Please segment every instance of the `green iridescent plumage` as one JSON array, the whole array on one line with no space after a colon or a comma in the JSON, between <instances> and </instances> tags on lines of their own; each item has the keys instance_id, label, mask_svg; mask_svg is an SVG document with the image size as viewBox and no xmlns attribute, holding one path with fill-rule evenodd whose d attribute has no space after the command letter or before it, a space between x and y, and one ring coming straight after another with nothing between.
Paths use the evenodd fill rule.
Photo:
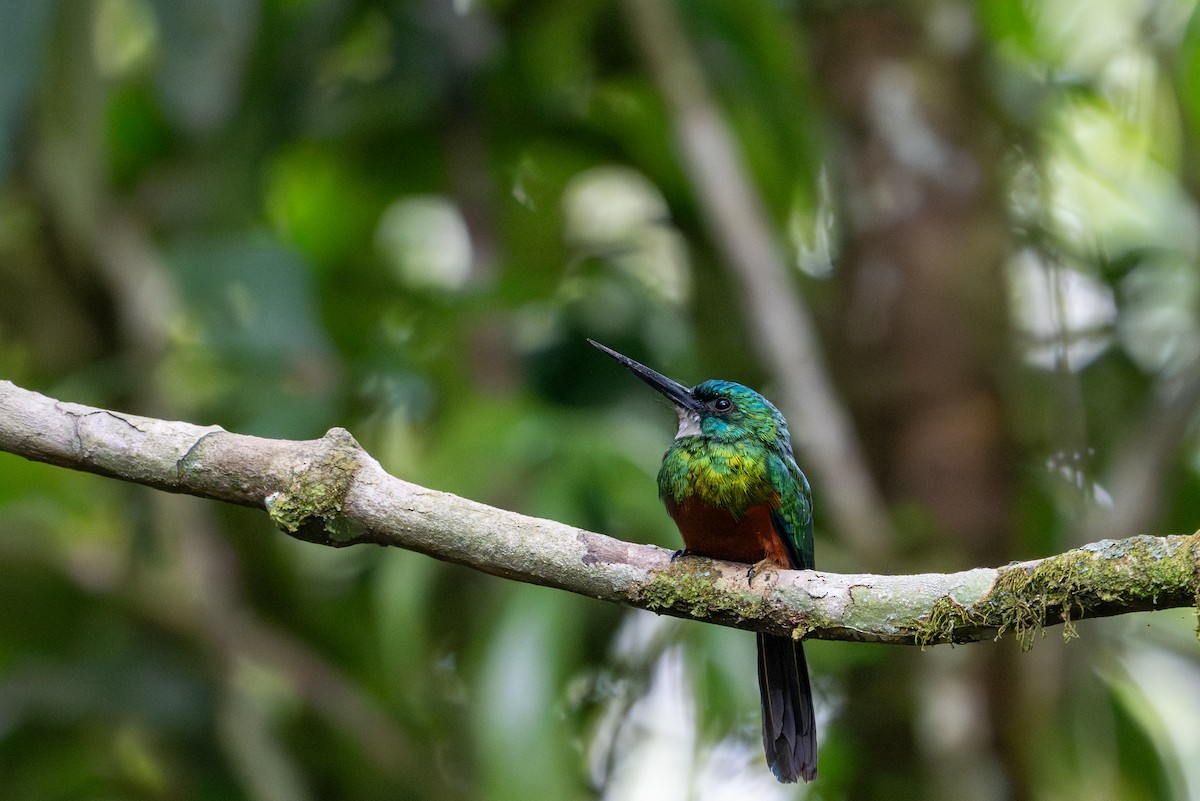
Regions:
<instances>
[{"instance_id":1,"label":"green iridescent plumage","mask_svg":"<svg viewBox=\"0 0 1200 801\"><path fill-rule=\"evenodd\" d=\"M698 399L710 405L723 397L732 405L726 414L700 415L697 433L679 435L666 453L658 477L659 497L680 504L693 497L708 506L726 510L739 519L751 507L767 504L778 507L773 516L795 568L814 568L812 505L808 482L794 461L787 423L775 406L755 391L735 382L711 380L689 390Z\"/></svg>"}]
</instances>

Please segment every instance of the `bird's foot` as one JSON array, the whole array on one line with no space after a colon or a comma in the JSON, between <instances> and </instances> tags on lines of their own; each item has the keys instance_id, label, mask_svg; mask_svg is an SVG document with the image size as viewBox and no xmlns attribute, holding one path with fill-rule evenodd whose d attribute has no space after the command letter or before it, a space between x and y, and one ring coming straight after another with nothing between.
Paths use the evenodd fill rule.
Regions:
<instances>
[{"instance_id":1,"label":"bird's foot","mask_svg":"<svg viewBox=\"0 0 1200 801\"><path fill-rule=\"evenodd\" d=\"M671 557L671 563L682 557L691 555L688 549L686 547L673 551Z\"/></svg>"},{"instance_id":2,"label":"bird's foot","mask_svg":"<svg viewBox=\"0 0 1200 801\"><path fill-rule=\"evenodd\" d=\"M771 560L764 558L749 567L746 574L748 585L752 587L755 576L769 570L773 570L777 567Z\"/></svg>"}]
</instances>

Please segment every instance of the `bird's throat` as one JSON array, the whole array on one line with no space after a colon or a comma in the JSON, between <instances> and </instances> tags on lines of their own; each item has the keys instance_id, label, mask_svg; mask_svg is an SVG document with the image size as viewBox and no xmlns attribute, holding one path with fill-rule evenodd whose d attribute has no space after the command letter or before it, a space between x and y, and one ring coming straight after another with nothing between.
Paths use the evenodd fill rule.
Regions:
<instances>
[{"instance_id":1,"label":"bird's throat","mask_svg":"<svg viewBox=\"0 0 1200 801\"><path fill-rule=\"evenodd\" d=\"M702 433L701 426L700 417L698 413L694 411L682 408L676 408L679 418L679 427L676 435L676 439L691 436L697 436Z\"/></svg>"}]
</instances>

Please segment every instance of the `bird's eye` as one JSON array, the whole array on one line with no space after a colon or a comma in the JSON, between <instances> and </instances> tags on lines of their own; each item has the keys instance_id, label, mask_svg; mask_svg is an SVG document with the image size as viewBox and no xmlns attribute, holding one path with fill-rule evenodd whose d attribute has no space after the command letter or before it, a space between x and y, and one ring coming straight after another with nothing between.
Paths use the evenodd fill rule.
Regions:
<instances>
[{"instance_id":1,"label":"bird's eye","mask_svg":"<svg viewBox=\"0 0 1200 801\"><path fill-rule=\"evenodd\" d=\"M714 411L723 413L730 411L733 407L732 402L726 398L718 398L711 403L711 407Z\"/></svg>"}]
</instances>

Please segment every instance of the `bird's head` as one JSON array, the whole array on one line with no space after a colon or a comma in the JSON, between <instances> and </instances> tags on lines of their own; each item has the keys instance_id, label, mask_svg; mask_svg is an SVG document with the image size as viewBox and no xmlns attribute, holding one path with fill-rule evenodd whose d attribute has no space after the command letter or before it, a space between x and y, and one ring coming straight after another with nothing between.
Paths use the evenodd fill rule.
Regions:
<instances>
[{"instance_id":1,"label":"bird's head","mask_svg":"<svg viewBox=\"0 0 1200 801\"><path fill-rule=\"evenodd\" d=\"M773 404L756 391L735 382L720 380L710 380L689 388L589 338L590 343L624 366L653 388L672 401L679 416L678 437L697 436L721 442L729 442L752 438L771 444L778 444L790 451L791 445L786 421Z\"/></svg>"}]
</instances>

